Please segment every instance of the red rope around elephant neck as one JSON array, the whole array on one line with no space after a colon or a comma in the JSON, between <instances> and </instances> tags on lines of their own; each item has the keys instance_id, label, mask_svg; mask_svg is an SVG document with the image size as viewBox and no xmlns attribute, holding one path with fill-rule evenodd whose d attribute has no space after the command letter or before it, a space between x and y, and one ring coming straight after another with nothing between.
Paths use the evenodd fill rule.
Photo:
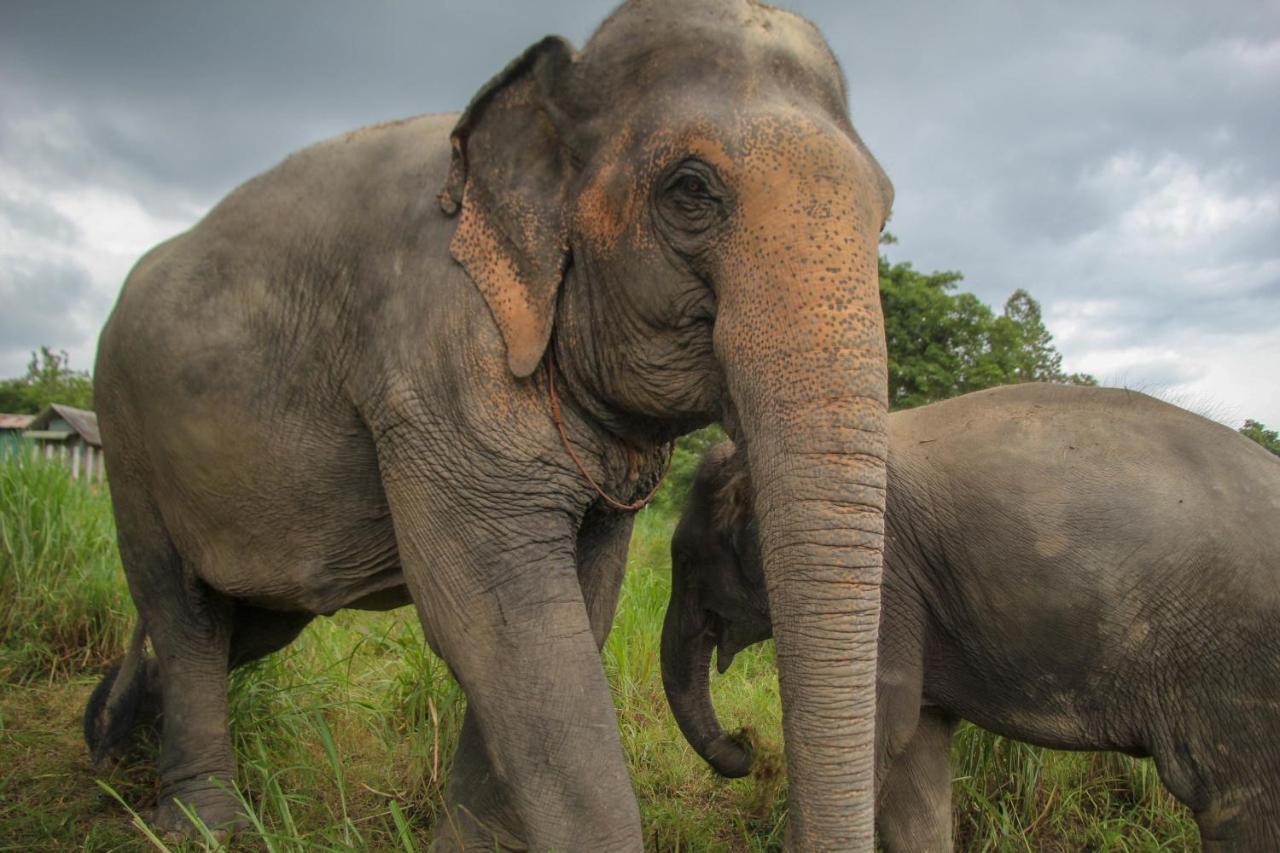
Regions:
<instances>
[{"instance_id":1,"label":"red rope around elephant neck","mask_svg":"<svg viewBox=\"0 0 1280 853\"><path fill-rule=\"evenodd\" d=\"M564 426L559 403L555 388L555 376L557 368L553 350L548 349L547 368L547 378L552 418L558 430L562 443L578 470L599 496L609 507L626 512L632 512L640 510L652 501L665 478L666 471L664 466L663 474L648 495L639 500L629 503L623 503L607 494L589 473L571 446Z\"/></svg>"}]
</instances>

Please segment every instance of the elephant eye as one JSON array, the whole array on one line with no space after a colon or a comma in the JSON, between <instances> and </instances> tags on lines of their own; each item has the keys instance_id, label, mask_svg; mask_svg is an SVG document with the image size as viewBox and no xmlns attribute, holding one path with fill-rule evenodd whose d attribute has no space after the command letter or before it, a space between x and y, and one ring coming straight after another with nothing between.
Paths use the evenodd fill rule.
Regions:
<instances>
[{"instance_id":1,"label":"elephant eye","mask_svg":"<svg viewBox=\"0 0 1280 853\"><path fill-rule=\"evenodd\" d=\"M722 220L725 214L724 205L725 190L710 166L698 160L686 160L674 168L663 185L664 189L660 197L661 220L674 232L691 236L701 234Z\"/></svg>"},{"instance_id":2,"label":"elephant eye","mask_svg":"<svg viewBox=\"0 0 1280 853\"><path fill-rule=\"evenodd\" d=\"M681 176L678 182L678 188L685 194L691 196L701 196L705 197L710 195L708 186L705 180L699 176L692 174L686 174Z\"/></svg>"}]
</instances>

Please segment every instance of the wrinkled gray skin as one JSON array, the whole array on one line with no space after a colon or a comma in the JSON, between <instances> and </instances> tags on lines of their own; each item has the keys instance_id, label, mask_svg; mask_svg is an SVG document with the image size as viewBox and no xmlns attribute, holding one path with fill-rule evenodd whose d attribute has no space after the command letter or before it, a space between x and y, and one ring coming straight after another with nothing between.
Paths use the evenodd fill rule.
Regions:
<instances>
[{"instance_id":1,"label":"wrinkled gray skin","mask_svg":"<svg viewBox=\"0 0 1280 853\"><path fill-rule=\"evenodd\" d=\"M986 391L890 416L889 484L877 707L878 828L886 850L951 850L949 745L954 722L961 717L1007 737L1053 748L1121 751L1154 758L1165 786L1194 811L1206 850L1280 851L1280 460L1230 429L1133 391L1025 384ZM714 767L730 776L747 772L751 755L719 730L707 691L707 666L713 645L723 672L735 652L770 635L769 612L743 464L727 443L708 454L673 542L673 592L662 641L664 682L685 735Z\"/></svg>"},{"instance_id":2,"label":"wrinkled gray skin","mask_svg":"<svg viewBox=\"0 0 1280 853\"><path fill-rule=\"evenodd\" d=\"M607 493L631 502L654 486L673 437L718 418L752 447L752 464L772 487L759 497L784 688L793 844L803 849L869 849L872 837L874 664L883 524L885 360L877 284L877 236L889 211L892 188L849 124L843 78L823 38L805 19L746 0L634 0L615 12L579 54L558 37L538 42L483 88L462 116L421 117L369 128L311 147L233 192L190 231L152 250L134 268L101 338L95 389L126 575L142 619L129 655L94 695L84 725L94 755L110 753L158 678L164 713L157 825L181 831L180 798L214 826L235 822L236 802L218 786L234 776L225 694L228 669L286 645L316 613L415 604L431 647L447 661L469 698L439 843L566 850L641 849L640 821L598 652L612 621L633 516L606 507L568 458L550 416L547 379L553 353L566 428L578 455ZM158 660L143 658L145 635Z\"/></svg>"}]
</instances>

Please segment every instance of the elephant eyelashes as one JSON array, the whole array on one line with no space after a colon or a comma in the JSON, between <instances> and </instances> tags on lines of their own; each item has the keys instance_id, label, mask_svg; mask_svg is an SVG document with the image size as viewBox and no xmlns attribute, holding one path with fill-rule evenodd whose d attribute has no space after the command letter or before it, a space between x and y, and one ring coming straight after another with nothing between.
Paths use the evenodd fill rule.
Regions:
<instances>
[{"instance_id":1,"label":"elephant eyelashes","mask_svg":"<svg viewBox=\"0 0 1280 853\"><path fill-rule=\"evenodd\" d=\"M694 199L710 198L710 192L706 183L701 177L691 174L686 174L679 178L677 188L684 196Z\"/></svg>"}]
</instances>

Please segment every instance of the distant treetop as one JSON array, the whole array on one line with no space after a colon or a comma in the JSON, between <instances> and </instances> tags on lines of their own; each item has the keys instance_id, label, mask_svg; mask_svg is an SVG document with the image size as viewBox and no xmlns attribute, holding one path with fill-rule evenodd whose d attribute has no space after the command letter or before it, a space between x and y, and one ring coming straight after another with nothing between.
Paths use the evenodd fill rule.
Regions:
<instances>
[{"instance_id":1,"label":"distant treetop","mask_svg":"<svg viewBox=\"0 0 1280 853\"><path fill-rule=\"evenodd\" d=\"M1248 418L1239 431L1244 435L1276 455L1280 457L1280 434L1275 430L1268 429L1263 423Z\"/></svg>"},{"instance_id":2,"label":"distant treetop","mask_svg":"<svg viewBox=\"0 0 1280 853\"><path fill-rule=\"evenodd\" d=\"M970 292L954 292L963 275L953 271L919 273L907 262L891 264L881 256L879 273L889 358L889 391L891 408L908 408L993 386L1033 381L1096 385L1096 380L1088 374L1066 373L1061 368L1062 359L1043 321L1040 305L1025 289L1019 288L1008 299L1000 316Z\"/></svg>"},{"instance_id":3,"label":"distant treetop","mask_svg":"<svg viewBox=\"0 0 1280 853\"><path fill-rule=\"evenodd\" d=\"M38 352L33 352L25 376L0 381L0 412L19 414L37 414L51 404L58 403L81 409L93 410L93 390L92 379L87 371L70 369L68 354L64 351L54 351L43 345Z\"/></svg>"}]
</instances>

